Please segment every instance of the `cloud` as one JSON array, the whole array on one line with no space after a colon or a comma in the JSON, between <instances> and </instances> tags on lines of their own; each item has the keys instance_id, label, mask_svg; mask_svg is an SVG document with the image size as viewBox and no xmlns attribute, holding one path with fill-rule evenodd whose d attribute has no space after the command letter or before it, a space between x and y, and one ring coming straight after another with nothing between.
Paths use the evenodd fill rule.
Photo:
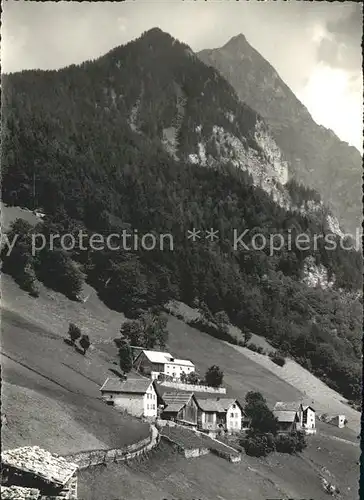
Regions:
<instances>
[{"instance_id":1,"label":"cloud","mask_svg":"<svg viewBox=\"0 0 364 500\"><path fill-rule=\"evenodd\" d=\"M321 40L318 49L318 60L334 68L341 68L345 70L357 72L361 68L362 54L361 48L362 32L362 4L348 4L342 12L343 14L339 19L328 21L326 25L326 35Z\"/></svg>"}]
</instances>

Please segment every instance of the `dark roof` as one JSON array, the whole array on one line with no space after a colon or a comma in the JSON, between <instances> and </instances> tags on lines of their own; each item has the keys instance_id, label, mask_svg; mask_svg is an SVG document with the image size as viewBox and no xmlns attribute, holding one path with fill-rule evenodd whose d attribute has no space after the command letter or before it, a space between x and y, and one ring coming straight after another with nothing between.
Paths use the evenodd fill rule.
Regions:
<instances>
[{"instance_id":1,"label":"dark roof","mask_svg":"<svg viewBox=\"0 0 364 500\"><path fill-rule=\"evenodd\" d=\"M296 411L279 411L275 410L277 411L273 411L274 416L278 419L278 422L287 423L293 423L297 414Z\"/></svg>"},{"instance_id":2,"label":"dark roof","mask_svg":"<svg viewBox=\"0 0 364 500\"><path fill-rule=\"evenodd\" d=\"M174 392L167 392L163 394L163 400L166 405L165 412L177 412L181 410L190 400L193 396L192 392L188 393Z\"/></svg>"},{"instance_id":3,"label":"dark roof","mask_svg":"<svg viewBox=\"0 0 364 500\"><path fill-rule=\"evenodd\" d=\"M242 408L237 400L233 398L227 398L215 397L214 399L210 398L201 398L196 398L198 405L202 411L208 412L212 412L223 413L227 411L229 407L233 404L237 404L242 411Z\"/></svg>"},{"instance_id":4,"label":"dark roof","mask_svg":"<svg viewBox=\"0 0 364 500\"><path fill-rule=\"evenodd\" d=\"M301 402L300 401L296 401L294 402L277 402L274 407L274 410L281 411L295 411L295 412L299 411L301 404Z\"/></svg>"},{"instance_id":5,"label":"dark roof","mask_svg":"<svg viewBox=\"0 0 364 500\"><path fill-rule=\"evenodd\" d=\"M274 410L281 411L299 411L300 407L302 406L303 411L309 407L314 411L315 411L308 400L306 398L306 400L290 402L276 402L275 407L274 405Z\"/></svg>"},{"instance_id":6,"label":"dark roof","mask_svg":"<svg viewBox=\"0 0 364 500\"><path fill-rule=\"evenodd\" d=\"M124 381L118 378L108 378L100 389L102 392L104 391L122 393L128 393L145 394L147 390L153 382L149 379L145 378L134 378L128 379Z\"/></svg>"}]
</instances>

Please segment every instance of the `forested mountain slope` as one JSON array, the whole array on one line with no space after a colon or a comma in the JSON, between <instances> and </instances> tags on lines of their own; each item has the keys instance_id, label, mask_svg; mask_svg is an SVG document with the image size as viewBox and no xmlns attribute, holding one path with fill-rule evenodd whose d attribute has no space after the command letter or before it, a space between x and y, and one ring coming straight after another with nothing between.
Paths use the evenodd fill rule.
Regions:
<instances>
[{"instance_id":1,"label":"forested mountain slope","mask_svg":"<svg viewBox=\"0 0 364 500\"><path fill-rule=\"evenodd\" d=\"M221 48L203 50L197 54L203 62L216 68L231 83L240 99L259 113L269 126L274 138L288 161L290 168L289 175L308 187L315 188L320 194L324 202L331 207L345 229L354 233L357 227L361 227L362 214L361 193L362 158L358 150L342 141L330 130L316 124L305 107L282 80L274 69L247 41L243 34L234 37Z\"/></svg>"},{"instance_id":2,"label":"forested mountain slope","mask_svg":"<svg viewBox=\"0 0 364 500\"><path fill-rule=\"evenodd\" d=\"M288 165L263 121L255 111L239 101L232 87L214 69L203 64L189 48L158 29L153 29L126 46L118 47L99 59L56 71L28 71L4 76L3 197L6 203L31 207L42 206L47 214L45 222L35 228L19 223L12 231L22 236L10 256L3 255L4 269L35 296L37 280L76 299L84 276L110 307L127 313L177 298L190 304L196 299L205 302L212 312L226 310L232 322L266 337L279 346L348 398L358 398L360 393L361 303L356 294L361 285L361 255L354 250L326 249L322 236L330 232L326 210L315 192L287 179ZM100 233L105 236L124 231L173 235L173 248L137 249L82 249L79 245L66 252L56 239L54 251L47 247L31 255L31 234L71 233L75 235L81 230ZM234 230L238 235L248 228L251 236L259 233L269 240L273 232L292 239L293 245L271 252L269 245L259 250L234 244ZM325 290L307 286L303 281L308 257L326 269L333 285ZM299 233L322 235L315 246L302 250L293 241ZM186 236L193 227L201 231L201 239L194 242ZM218 230L218 241L206 241L204 230Z\"/></svg>"}]
</instances>

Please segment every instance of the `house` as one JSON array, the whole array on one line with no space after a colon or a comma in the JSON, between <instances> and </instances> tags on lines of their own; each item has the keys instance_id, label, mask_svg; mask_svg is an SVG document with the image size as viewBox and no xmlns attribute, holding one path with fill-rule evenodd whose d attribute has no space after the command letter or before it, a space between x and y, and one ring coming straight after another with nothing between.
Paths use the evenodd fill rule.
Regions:
<instances>
[{"instance_id":1,"label":"house","mask_svg":"<svg viewBox=\"0 0 364 500\"><path fill-rule=\"evenodd\" d=\"M165 406L162 415L162 419L173 420L182 424L197 427L198 419L198 406L193 393L173 392L165 392L162 397Z\"/></svg>"},{"instance_id":2,"label":"house","mask_svg":"<svg viewBox=\"0 0 364 500\"><path fill-rule=\"evenodd\" d=\"M142 374L150 377L154 380L158 378L160 375L168 376L175 380L180 380L182 373L187 375L190 373L195 371L195 365L191 362L192 361L174 358L170 353L147 350L142 350L136 357L133 364L134 368Z\"/></svg>"},{"instance_id":3,"label":"house","mask_svg":"<svg viewBox=\"0 0 364 500\"><path fill-rule=\"evenodd\" d=\"M276 418L277 418L278 422L278 431L281 432L288 432L288 433L292 431L297 430L297 424L299 420L298 415L296 411L274 410L273 413Z\"/></svg>"},{"instance_id":4,"label":"house","mask_svg":"<svg viewBox=\"0 0 364 500\"><path fill-rule=\"evenodd\" d=\"M341 428L345 427L346 423L346 419L345 415L337 415L332 417L326 422L332 425L334 425L340 428Z\"/></svg>"},{"instance_id":5,"label":"house","mask_svg":"<svg viewBox=\"0 0 364 500\"><path fill-rule=\"evenodd\" d=\"M13 492L20 496L12 498L37 498L36 495L37 490L43 495L55 497L60 497L71 500L77 499L77 474L78 466L62 457L51 453L37 446L27 446L19 448L4 451L1 455L2 467L2 487L2 499L4 494L11 498L10 496Z\"/></svg>"},{"instance_id":6,"label":"house","mask_svg":"<svg viewBox=\"0 0 364 500\"><path fill-rule=\"evenodd\" d=\"M303 431L307 434L316 434L315 417L315 411L313 407L309 405L305 404L301 402L277 402L275 406L273 411L274 415L280 418L292 418L288 414L284 415L278 413L285 412L295 412L296 414L294 421L294 429ZM284 427L283 419L281 426Z\"/></svg>"},{"instance_id":7,"label":"house","mask_svg":"<svg viewBox=\"0 0 364 500\"><path fill-rule=\"evenodd\" d=\"M243 408L237 400L232 398L223 398L219 397L215 398L206 398L198 397L196 398L199 410L198 419L198 428L205 431L209 431L213 433L220 431L226 431L229 433L236 433L241 431L243 421L246 426L247 420Z\"/></svg>"},{"instance_id":8,"label":"house","mask_svg":"<svg viewBox=\"0 0 364 500\"><path fill-rule=\"evenodd\" d=\"M116 378L108 378L100 389L103 400L108 404L117 407L115 408L125 410L132 415L139 417L157 418L158 398L154 382L147 378L139 378L123 380Z\"/></svg>"}]
</instances>

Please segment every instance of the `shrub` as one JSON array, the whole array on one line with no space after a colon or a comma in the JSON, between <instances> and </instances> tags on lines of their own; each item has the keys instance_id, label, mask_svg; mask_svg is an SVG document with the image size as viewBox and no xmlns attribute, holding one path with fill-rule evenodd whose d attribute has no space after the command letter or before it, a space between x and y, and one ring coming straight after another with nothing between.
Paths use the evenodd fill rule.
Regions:
<instances>
[{"instance_id":1,"label":"shrub","mask_svg":"<svg viewBox=\"0 0 364 500\"><path fill-rule=\"evenodd\" d=\"M250 341L252 337L252 332L251 334L250 330L244 329L243 333L244 335L244 340L245 346Z\"/></svg>"},{"instance_id":2,"label":"shrub","mask_svg":"<svg viewBox=\"0 0 364 500\"><path fill-rule=\"evenodd\" d=\"M208 386L215 387L220 387L222 383L224 374L223 373L217 365L212 365L206 372L205 377L206 383Z\"/></svg>"},{"instance_id":3,"label":"shrub","mask_svg":"<svg viewBox=\"0 0 364 500\"><path fill-rule=\"evenodd\" d=\"M24 290L34 297L39 297L39 292L36 286L36 277L34 269L34 264L35 260L31 250L30 236L32 231L32 226L21 219L16 219L11 225L8 235L9 241L14 240L15 244L11 252L8 253L7 245L3 245L1 251L2 271L12 276L17 284Z\"/></svg>"},{"instance_id":4,"label":"shrub","mask_svg":"<svg viewBox=\"0 0 364 500\"><path fill-rule=\"evenodd\" d=\"M267 404L261 393L251 391L247 393L245 400L246 402L245 409L245 413L251 420L250 428L248 432L248 436L255 435L259 435L271 433L274 435L277 434L278 422L274 415L267 405Z\"/></svg>"},{"instance_id":5,"label":"shrub","mask_svg":"<svg viewBox=\"0 0 364 500\"><path fill-rule=\"evenodd\" d=\"M261 457L265 457L270 453L275 450L275 440L273 434L260 435L256 434L257 435L252 435L240 441L241 446L245 449L246 454L250 456Z\"/></svg>"},{"instance_id":6,"label":"shrub","mask_svg":"<svg viewBox=\"0 0 364 500\"><path fill-rule=\"evenodd\" d=\"M285 453L294 454L292 453L302 452L307 446L304 433L300 431L298 432L293 432L289 434L281 434L277 436L276 441L276 449L278 452Z\"/></svg>"},{"instance_id":7,"label":"shrub","mask_svg":"<svg viewBox=\"0 0 364 500\"><path fill-rule=\"evenodd\" d=\"M79 327L73 323L70 323L69 325L68 334L71 340L72 344L74 344L81 336L81 331Z\"/></svg>"},{"instance_id":8,"label":"shrub","mask_svg":"<svg viewBox=\"0 0 364 500\"><path fill-rule=\"evenodd\" d=\"M86 352L89 348L91 344L90 340L88 335L84 334L81 338L79 342L81 347L83 350L83 354L86 354Z\"/></svg>"},{"instance_id":9,"label":"shrub","mask_svg":"<svg viewBox=\"0 0 364 500\"><path fill-rule=\"evenodd\" d=\"M304 432L300 431L297 432L293 434L297 435L296 436L296 452L300 452L307 447L306 438Z\"/></svg>"},{"instance_id":10,"label":"shrub","mask_svg":"<svg viewBox=\"0 0 364 500\"><path fill-rule=\"evenodd\" d=\"M121 339L119 343L118 349L119 365L123 373L125 374L130 372L132 368L133 364L132 352L128 341L124 339Z\"/></svg>"},{"instance_id":11,"label":"shrub","mask_svg":"<svg viewBox=\"0 0 364 500\"><path fill-rule=\"evenodd\" d=\"M274 353L270 353L269 356L272 361L279 366L282 367L285 365L286 361L284 356L283 355L276 352Z\"/></svg>"},{"instance_id":12,"label":"shrub","mask_svg":"<svg viewBox=\"0 0 364 500\"><path fill-rule=\"evenodd\" d=\"M83 275L78 266L72 260L68 253L59 249L52 250L45 248L38 254L36 269L38 279L44 283L48 287L65 295L72 300L76 300L82 290L83 280Z\"/></svg>"},{"instance_id":13,"label":"shrub","mask_svg":"<svg viewBox=\"0 0 364 500\"><path fill-rule=\"evenodd\" d=\"M276 449L278 452L291 454L295 452L296 446L296 442L293 436L284 434L281 434L277 436L276 441Z\"/></svg>"},{"instance_id":14,"label":"shrub","mask_svg":"<svg viewBox=\"0 0 364 500\"><path fill-rule=\"evenodd\" d=\"M139 310L140 316L136 319L130 320L122 323L120 330L121 336L128 340L131 346L136 346L153 349L157 344L161 349L165 349L166 342L168 337L167 320L165 316L157 312Z\"/></svg>"},{"instance_id":15,"label":"shrub","mask_svg":"<svg viewBox=\"0 0 364 500\"><path fill-rule=\"evenodd\" d=\"M23 275L18 276L18 284L33 297L35 298L39 297L39 290L36 284L37 282L36 277L34 271L34 269L30 267L27 267L22 274Z\"/></svg>"},{"instance_id":16,"label":"shrub","mask_svg":"<svg viewBox=\"0 0 364 500\"><path fill-rule=\"evenodd\" d=\"M196 385L199 383L199 378L196 372L191 372L186 376L185 380L187 384Z\"/></svg>"},{"instance_id":17,"label":"shrub","mask_svg":"<svg viewBox=\"0 0 364 500\"><path fill-rule=\"evenodd\" d=\"M257 345L253 343L248 343L246 347L250 350L254 352L258 352L258 348L259 349Z\"/></svg>"},{"instance_id":18,"label":"shrub","mask_svg":"<svg viewBox=\"0 0 364 500\"><path fill-rule=\"evenodd\" d=\"M228 316L225 311L220 311L214 314L214 322L219 326L225 326L229 325L230 321Z\"/></svg>"}]
</instances>

